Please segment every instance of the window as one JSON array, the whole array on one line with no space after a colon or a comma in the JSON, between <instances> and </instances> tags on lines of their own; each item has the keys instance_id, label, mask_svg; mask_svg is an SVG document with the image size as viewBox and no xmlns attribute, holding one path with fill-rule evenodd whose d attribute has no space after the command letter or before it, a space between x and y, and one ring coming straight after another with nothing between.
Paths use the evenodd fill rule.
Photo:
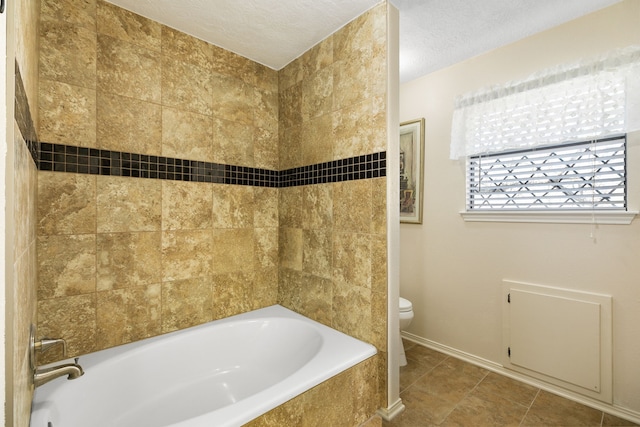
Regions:
<instances>
[{"instance_id":1,"label":"window","mask_svg":"<svg viewBox=\"0 0 640 427\"><path fill-rule=\"evenodd\" d=\"M572 64L563 64L537 73L521 81L509 82L502 86L493 86L457 97L453 113L450 158L465 161L467 166L465 220L486 221L569 222L629 223L636 213L629 210L627 195L627 159L638 158L634 153L627 155L627 136L632 142L640 129L640 46L632 46Z\"/></svg>"},{"instance_id":2,"label":"window","mask_svg":"<svg viewBox=\"0 0 640 427\"><path fill-rule=\"evenodd\" d=\"M469 156L467 166L467 210L626 210L626 137L620 136L600 140L550 146L535 149L504 152L487 155Z\"/></svg>"}]
</instances>

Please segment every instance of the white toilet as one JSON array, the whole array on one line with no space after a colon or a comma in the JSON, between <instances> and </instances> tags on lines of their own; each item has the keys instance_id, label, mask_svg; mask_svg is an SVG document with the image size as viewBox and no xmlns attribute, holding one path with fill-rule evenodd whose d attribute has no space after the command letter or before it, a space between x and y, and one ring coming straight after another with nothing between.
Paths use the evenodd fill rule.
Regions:
<instances>
[{"instance_id":1,"label":"white toilet","mask_svg":"<svg viewBox=\"0 0 640 427\"><path fill-rule=\"evenodd\" d=\"M400 297L399 300L399 322L400 330L403 330L408 327L414 318L414 314L412 308L412 302L404 298ZM400 366L407 366L407 361L401 336L399 336Z\"/></svg>"}]
</instances>

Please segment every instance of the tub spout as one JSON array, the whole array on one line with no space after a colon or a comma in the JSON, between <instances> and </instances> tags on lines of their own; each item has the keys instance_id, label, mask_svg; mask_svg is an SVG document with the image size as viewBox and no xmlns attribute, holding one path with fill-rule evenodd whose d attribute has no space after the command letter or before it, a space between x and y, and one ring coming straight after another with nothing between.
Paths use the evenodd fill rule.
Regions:
<instances>
[{"instance_id":1,"label":"tub spout","mask_svg":"<svg viewBox=\"0 0 640 427\"><path fill-rule=\"evenodd\" d=\"M76 363L68 363L48 368L36 370L33 377L34 386L37 387L61 376L68 375L68 380L76 379L84 374L82 367Z\"/></svg>"}]
</instances>

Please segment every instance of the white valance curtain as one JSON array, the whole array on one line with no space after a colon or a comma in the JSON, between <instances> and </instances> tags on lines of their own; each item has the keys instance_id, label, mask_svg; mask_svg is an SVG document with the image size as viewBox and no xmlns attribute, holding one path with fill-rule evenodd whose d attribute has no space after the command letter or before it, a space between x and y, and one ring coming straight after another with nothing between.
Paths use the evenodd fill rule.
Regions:
<instances>
[{"instance_id":1,"label":"white valance curtain","mask_svg":"<svg viewBox=\"0 0 640 427\"><path fill-rule=\"evenodd\" d=\"M468 156L514 150L529 149L540 146L590 140L640 130L640 46L633 46L611 52L604 56L574 64L564 65L540 72L522 81L516 81L500 87L493 87L457 97L453 114L450 158L455 159Z\"/></svg>"}]
</instances>

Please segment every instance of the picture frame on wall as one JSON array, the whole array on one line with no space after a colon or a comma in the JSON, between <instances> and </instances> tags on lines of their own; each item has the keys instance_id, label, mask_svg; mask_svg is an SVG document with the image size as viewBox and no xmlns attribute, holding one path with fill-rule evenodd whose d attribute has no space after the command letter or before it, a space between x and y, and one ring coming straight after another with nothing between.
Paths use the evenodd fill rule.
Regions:
<instances>
[{"instance_id":1,"label":"picture frame on wall","mask_svg":"<svg viewBox=\"0 0 640 427\"><path fill-rule=\"evenodd\" d=\"M419 119L400 123L400 217L400 223L410 223L421 224L423 219L423 189L424 137L424 118Z\"/></svg>"}]
</instances>

